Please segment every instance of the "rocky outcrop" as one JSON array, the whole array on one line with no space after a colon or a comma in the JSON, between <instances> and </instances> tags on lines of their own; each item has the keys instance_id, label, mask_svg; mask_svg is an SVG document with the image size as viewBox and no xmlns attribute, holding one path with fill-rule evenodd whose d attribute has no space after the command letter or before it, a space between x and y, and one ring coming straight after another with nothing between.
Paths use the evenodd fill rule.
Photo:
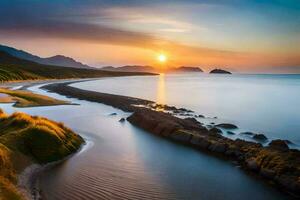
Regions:
<instances>
[{"instance_id":1,"label":"rocky outcrop","mask_svg":"<svg viewBox=\"0 0 300 200\"><path fill-rule=\"evenodd\" d=\"M273 140L269 143L269 147L277 150L284 151L288 151L289 149L289 147L286 141L285 140L281 140L277 139L278 140Z\"/></svg>"},{"instance_id":2,"label":"rocky outcrop","mask_svg":"<svg viewBox=\"0 0 300 200\"><path fill-rule=\"evenodd\" d=\"M264 142L268 139L267 138L264 134L256 134L253 136L253 140L254 139L258 141Z\"/></svg>"},{"instance_id":3,"label":"rocky outcrop","mask_svg":"<svg viewBox=\"0 0 300 200\"><path fill-rule=\"evenodd\" d=\"M268 179L284 188L287 191L300 195L300 152L297 150L289 150L284 141L272 141L267 148L258 143L246 141L239 139L233 140L223 137L215 126L213 129L209 130L193 120L179 119L169 114L152 111L145 109L133 113L128 119L129 122L152 133L186 145L188 145L206 152L208 152L222 156L227 159L237 161L244 169L252 171L264 178Z\"/></svg>"},{"instance_id":4,"label":"rocky outcrop","mask_svg":"<svg viewBox=\"0 0 300 200\"><path fill-rule=\"evenodd\" d=\"M216 127L218 127L226 129L237 129L238 127L236 125L227 123L223 123L221 124L217 124Z\"/></svg>"}]
</instances>

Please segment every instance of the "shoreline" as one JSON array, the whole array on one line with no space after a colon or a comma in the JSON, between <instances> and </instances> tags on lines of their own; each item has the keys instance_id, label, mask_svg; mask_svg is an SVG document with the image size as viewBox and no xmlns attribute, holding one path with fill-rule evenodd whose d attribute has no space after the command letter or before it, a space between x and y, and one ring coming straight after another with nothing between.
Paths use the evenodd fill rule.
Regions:
<instances>
[{"instance_id":1,"label":"shoreline","mask_svg":"<svg viewBox=\"0 0 300 200\"><path fill-rule=\"evenodd\" d=\"M74 152L67 156L59 160L51 162L47 162L43 164L39 164L39 163L30 159L31 161L24 164L19 165L18 163L14 163L14 167L21 169L15 170L16 176L16 186L18 194L25 199L41 199L41 195L40 190L37 185L38 177L39 179L40 174L56 165L60 164L76 154L86 150L86 149L91 147L93 145L90 145L92 142L85 138L82 145ZM31 91L27 89L29 88L38 85L48 84L62 82L74 81L74 79L67 79L61 80L63 79L56 80L50 79L52 80L34 80L16 81L10 82L0 83L0 87L4 87L9 88L13 90L18 90ZM91 79L75 79L80 81L93 80ZM70 105L69 103L65 105ZM27 107L32 107L31 105Z\"/></svg>"},{"instance_id":2,"label":"shoreline","mask_svg":"<svg viewBox=\"0 0 300 200\"><path fill-rule=\"evenodd\" d=\"M236 162L247 172L259 177L267 182L271 182L276 188L282 188L283 191L295 197L299 197L300 193L300 151L294 149L290 149L284 140L273 140L265 147L258 143L246 141L240 139L232 140L221 135L216 126L210 129L208 129L195 119L190 117L183 119L174 116L169 113L160 112L161 109L173 112L193 112L182 108L177 108L172 106L155 104L154 102L137 98L110 94L85 90L70 86L70 84L81 81L72 81L74 82L47 84L40 88L52 92L69 97L105 104L133 114L127 118L130 123L151 133L172 141L186 145L212 155Z\"/></svg>"},{"instance_id":3,"label":"shoreline","mask_svg":"<svg viewBox=\"0 0 300 200\"><path fill-rule=\"evenodd\" d=\"M33 163L28 166L19 174L18 175L18 182L17 186L22 195L23 195L28 199L43 199L42 191L40 187L39 186L39 178L41 174L60 164L74 156L79 154L89 149L94 145L93 141L92 141L85 137L83 137L83 138L85 142L81 145L80 149L72 154L60 160L48 163L43 165L35 163Z\"/></svg>"}]
</instances>

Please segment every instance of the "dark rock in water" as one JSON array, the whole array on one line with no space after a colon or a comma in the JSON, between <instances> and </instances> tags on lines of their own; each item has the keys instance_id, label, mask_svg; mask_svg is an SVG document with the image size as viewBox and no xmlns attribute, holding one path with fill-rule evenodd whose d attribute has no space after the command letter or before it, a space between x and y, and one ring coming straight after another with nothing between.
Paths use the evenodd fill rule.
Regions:
<instances>
[{"instance_id":1,"label":"dark rock in water","mask_svg":"<svg viewBox=\"0 0 300 200\"><path fill-rule=\"evenodd\" d=\"M222 130L221 130L218 128L214 127L210 129L209 132L214 133L222 134Z\"/></svg>"},{"instance_id":2,"label":"dark rock in water","mask_svg":"<svg viewBox=\"0 0 300 200\"><path fill-rule=\"evenodd\" d=\"M235 135L235 133L231 131L227 131L227 134L234 135Z\"/></svg>"},{"instance_id":3,"label":"dark rock in water","mask_svg":"<svg viewBox=\"0 0 300 200\"><path fill-rule=\"evenodd\" d=\"M201 149L207 149L208 147L211 143L207 137L199 136L197 135L193 135L192 140L191 139L190 143L196 146Z\"/></svg>"},{"instance_id":4,"label":"dark rock in water","mask_svg":"<svg viewBox=\"0 0 300 200\"><path fill-rule=\"evenodd\" d=\"M261 141L266 141L267 139L267 137L263 134L255 134L253 137L253 139Z\"/></svg>"},{"instance_id":5,"label":"dark rock in water","mask_svg":"<svg viewBox=\"0 0 300 200\"><path fill-rule=\"evenodd\" d=\"M109 114L109 116L114 116L118 114L116 113L113 113Z\"/></svg>"},{"instance_id":6,"label":"dark rock in water","mask_svg":"<svg viewBox=\"0 0 300 200\"><path fill-rule=\"evenodd\" d=\"M210 124L214 125L216 123L212 122Z\"/></svg>"},{"instance_id":7,"label":"dark rock in water","mask_svg":"<svg viewBox=\"0 0 300 200\"><path fill-rule=\"evenodd\" d=\"M125 118L122 118L118 121L121 122L125 122Z\"/></svg>"},{"instance_id":8,"label":"dark rock in water","mask_svg":"<svg viewBox=\"0 0 300 200\"><path fill-rule=\"evenodd\" d=\"M251 170L255 171L259 170L259 166L255 158L251 157L253 158L248 158L250 159L246 160L246 167Z\"/></svg>"},{"instance_id":9,"label":"dark rock in water","mask_svg":"<svg viewBox=\"0 0 300 200\"><path fill-rule=\"evenodd\" d=\"M182 112L192 112L194 111L183 108L179 108L178 110Z\"/></svg>"},{"instance_id":10,"label":"dark rock in water","mask_svg":"<svg viewBox=\"0 0 300 200\"><path fill-rule=\"evenodd\" d=\"M217 124L216 127L218 127L226 129L237 129L238 127L236 125L227 123L223 123L221 124Z\"/></svg>"},{"instance_id":11,"label":"dark rock in water","mask_svg":"<svg viewBox=\"0 0 300 200\"><path fill-rule=\"evenodd\" d=\"M250 132L242 132L239 134L246 135L256 135L254 133Z\"/></svg>"},{"instance_id":12,"label":"dark rock in water","mask_svg":"<svg viewBox=\"0 0 300 200\"><path fill-rule=\"evenodd\" d=\"M271 179L275 177L276 173L274 170L263 168L261 168L260 171L260 175L268 179Z\"/></svg>"},{"instance_id":13,"label":"dark rock in water","mask_svg":"<svg viewBox=\"0 0 300 200\"><path fill-rule=\"evenodd\" d=\"M203 115L198 115L197 117L201 118L205 118L205 116Z\"/></svg>"},{"instance_id":14,"label":"dark rock in water","mask_svg":"<svg viewBox=\"0 0 300 200\"><path fill-rule=\"evenodd\" d=\"M289 140L283 140L288 144L295 144Z\"/></svg>"},{"instance_id":15,"label":"dark rock in water","mask_svg":"<svg viewBox=\"0 0 300 200\"><path fill-rule=\"evenodd\" d=\"M194 118L190 117L183 119L186 120L190 121L194 123L201 124L201 123Z\"/></svg>"},{"instance_id":16,"label":"dark rock in water","mask_svg":"<svg viewBox=\"0 0 300 200\"><path fill-rule=\"evenodd\" d=\"M226 151L227 145L224 143L215 142L215 143L210 144L208 148L210 151L218 153L224 153Z\"/></svg>"},{"instance_id":17,"label":"dark rock in water","mask_svg":"<svg viewBox=\"0 0 300 200\"><path fill-rule=\"evenodd\" d=\"M289 150L289 148L285 140L284 140L276 139L278 140L273 140L269 143L269 147L271 147L271 148L283 151L285 151Z\"/></svg>"},{"instance_id":18,"label":"dark rock in water","mask_svg":"<svg viewBox=\"0 0 300 200\"><path fill-rule=\"evenodd\" d=\"M217 119L216 115L215 117L212 118Z\"/></svg>"},{"instance_id":19,"label":"dark rock in water","mask_svg":"<svg viewBox=\"0 0 300 200\"><path fill-rule=\"evenodd\" d=\"M231 72L221 69L213 69L213 70L209 72L212 74L231 74Z\"/></svg>"},{"instance_id":20,"label":"dark rock in water","mask_svg":"<svg viewBox=\"0 0 300 200\"><path fill-rule=\"evenodd\" d=\"M187 143L191 140L192 136L193 135L188 132L182 130L178 130L176 131L170 135L170 138L176 141L180 142Z\"/></svg>"}]
</instances>

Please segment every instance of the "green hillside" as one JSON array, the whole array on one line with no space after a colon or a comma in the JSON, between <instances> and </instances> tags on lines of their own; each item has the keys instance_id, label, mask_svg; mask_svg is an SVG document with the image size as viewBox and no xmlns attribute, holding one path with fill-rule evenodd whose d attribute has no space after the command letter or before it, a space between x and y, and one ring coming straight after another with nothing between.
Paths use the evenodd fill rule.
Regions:
<instances>
[{"instance_id":1,"label":"green hillside","mask_svg":"<svg viewBox=\"0 0 300 200\"><path fill-rule=\"evenodd\" d=\"M92 78L108 76L117 76L140 75L150 75L150 73L144 73L122 72L112 72L99 70L87 69L83 69L64 67L45 65L40 64L33 62L17 58L5 52L0 51L0 81L6 81L25 80L48 79L55 79L78 78Z\"/></svg>"}]
</instances>

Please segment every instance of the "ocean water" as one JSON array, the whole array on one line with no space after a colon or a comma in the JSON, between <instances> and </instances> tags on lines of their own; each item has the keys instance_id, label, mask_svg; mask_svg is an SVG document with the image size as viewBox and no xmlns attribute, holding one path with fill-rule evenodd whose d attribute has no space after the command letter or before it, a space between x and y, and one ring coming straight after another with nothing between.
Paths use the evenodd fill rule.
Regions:
<instances>
[{"instance_id":1,"label":"ocean water","mask_svg":"<svg viewBox=\"0 0 300 200\"><path fill-rule=\"evenodd\" d=\"M279 192L265 183L247 174L233 163L210 156L188 147L173 143L153 135L133 126L129 122L121 123L117 120L130 114L108 106L101 104L68 98L52 93L48 93L39 89L39 86L28 88L35 92L47 95L64 100L68 100L80 105L71 105L25 108L13 108L11 104L0 104L1 108L10 113L20 111L35 115L41 115L64 123L85 138L87 143L83 150L62 163L47 171L39 178L38 182L42 195L48 200L72 200L127 199L131 200L144 199L150 199L211 200L222 200L226 199L235 200L245 199L268 200L279 200L290 199L284 194ZM135 81L139 77L130 77ZM109 114L116 112L115 117ZM111 81L115 83L116 78ZM110 80L105 80L107 84ZM94 81L90 83L98 83Z\"/></svg>"},{"instance_id":2,"label":"ocean water","mask_svg":"<svg viewBox=\"0 0 300 200\"><path fill-rule=\"evenodd\" d=\"M300 75L231 75L215 74L193 73L182 73L180 74L168 74L156 76L150 76L142 77L138 76L132 77L126 77L106 78L99 80L77 83L73 84L74 87L95 91L131 96L156 101L156 102L190 109L207 117L206 119L197 119L200 121L207 124L211 122L220 123L224 122L231 123L238 125L239 129L235 131L238 135L227 137L238 137L240 132L249 131L265 134L270 140L278 138L287 139L298 145L300 144Z\"/></svg>"}]
</instances>

